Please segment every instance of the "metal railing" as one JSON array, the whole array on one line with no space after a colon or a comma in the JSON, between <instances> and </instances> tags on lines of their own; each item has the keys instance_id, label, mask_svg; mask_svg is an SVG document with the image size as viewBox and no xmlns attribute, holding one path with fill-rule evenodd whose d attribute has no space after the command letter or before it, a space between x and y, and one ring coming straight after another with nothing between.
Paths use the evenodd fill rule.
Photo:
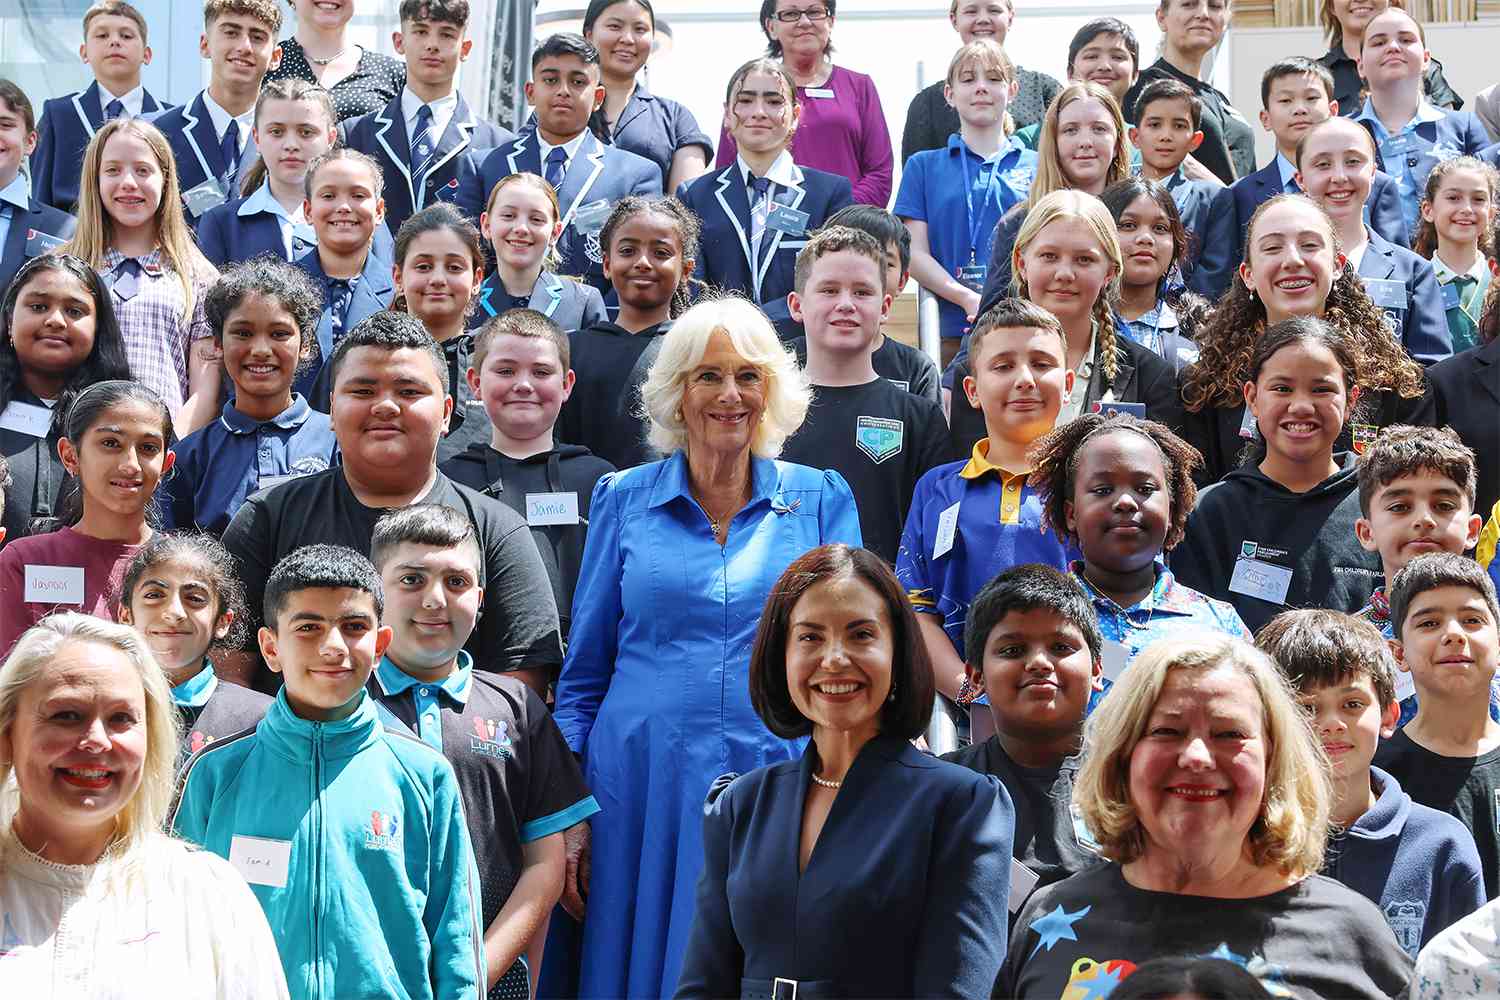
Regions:
<instances>
[{"instance_id":1,"label":"metal railing","mask_svg":"<svg viewBox=\"0 0 1500 1000\"><path fill-rule=\"evenodd\" d=\"M942 364L941 351L941 337L938 298L926 289L919 286L918 291L917 326L918 348L928 356L941 368Z\"/></svg>"}]
</instances>

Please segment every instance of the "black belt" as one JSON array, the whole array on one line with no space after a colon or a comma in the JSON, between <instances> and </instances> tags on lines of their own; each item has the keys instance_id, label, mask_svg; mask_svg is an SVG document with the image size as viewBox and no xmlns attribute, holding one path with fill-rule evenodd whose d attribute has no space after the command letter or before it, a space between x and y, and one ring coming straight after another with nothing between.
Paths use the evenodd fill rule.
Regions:
<instances>
[{"instance_id":1,"label":"black belt","mask_svg":"<svg viewBox=\"0 0 1500 1000\"><path fill-rule=\"evenodd\" d=\"M741 1000L825 1000L838 996L833 981L800 981L783 978L768 979L741 979Z\"/></svg>"}]
</instances>

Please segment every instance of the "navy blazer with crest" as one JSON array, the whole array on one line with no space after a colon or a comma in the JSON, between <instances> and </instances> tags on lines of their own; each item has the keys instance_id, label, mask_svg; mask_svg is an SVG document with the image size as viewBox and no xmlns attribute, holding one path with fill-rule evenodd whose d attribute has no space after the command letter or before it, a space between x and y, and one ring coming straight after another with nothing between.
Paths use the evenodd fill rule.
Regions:
<instances>
[{"instance_id":1,"label":"navy blazer with crest","mask_svg":"<svg viewBox=\"0 0 1500 1000\"><path fill-rule=\"evenodd\" d=\"M1198 265L1189 276L1187 283L1190 289L1215 302L1228 288L1243 258L1247 227L1252 216L1261 204L1284 191L1277 162L1273 159L1269 165L1217 192L1207 215L1206 232L1202 234L1202 247ZM1364 205L1363 217L1367 225L1385 240L1398 246L1410 246L1410 236L1402 211L1399 185L1394 178L1377 170Z\"/></svg>"},{"instance_id":2,"label":"navy blazer with crest","mask_svg":"<svg viewBox=\"0 0 1500 1000\"><path fill-rule=\"evenodd\" d=\"M533 286L526 308L539 312L551 319L566 333L607 321L608 317L600 291L592 286L543 270ZM468 320L468 329L474 330L506 310L500 304L508 299L497 274L491 274L484 281L476 297L475 306Z\"/></svg>"},{"instance_id":3,"label":"navy blazer with crest","mask_svg":"<svg viewBox=\"0 0 1500 1000\"><path fill-rule=\"evenodd\" d=\"M681 186L677 196L701 219L702 232L695 276L714 287L741 292L759 305L773 322L790 320L786 297L793 289L796 257L811 235L833 214L852 203L852 188L848 178L792 163L793 182L789 187L778 183L772 200L809 215L803 233L793 234L767 226L756 255L752 253L749 192L738 159L722 169L702 176Z\"/></svg>"},{"instance_id":4,"label":"navy blazer with crest","mask_svg":"<svg viewBox=\"0 0 1500 1000\"><path fill-rule=\"evenodd\" d=\"M204 92L200 92L191 103L154 114L141 116L160 130L168 141L178 170L179 190L183 200L184 212L190 224L196 228L203 212L193 212L187 197L188 193L208 180L221 178L227 170L221 154L220 141L204 100ZM246 138L239 160L237 175L242 178L259 156L253 134Z\"/></svg>"},{"instance_id":5,"label":"navy blazer with crest","mask_svg":"<svg viewBox=\"0 0 1500 1000\"><path fill-rule=\"evenodd\" d=\"M205 257L218 268L268 254L291 263L297 260L316 245L293 236L293 253L288 258L278 219L270 212L258 212L246 215L239 212L249 197L240 197L211 209L200 218L197 229L199 246ZM371 250L389 265L394 259L394 248L391 234L385 223L377 223Z\"/></svg>"},{"instance_id":6,"label":"navy blazer with crest","mask_svg":"<svg viewBox=\"0 0 1500 1000\"><path fill-rule=\"evenodd\" d=\"M33 196L43 203L70 213L75 211L79 195L81 171L87 145L104 122L103 102L99 86L96 80L82 91L45 101L38 127L38 143L30 158L30 173ZM171 107L143 90L141 111L144 117Z\"/></svg>"},{"instance_id":7,"label":"navy blazer with crest","mask_svg":"<svg viewBox=\"0 0 1500 1000\"><path fill-rule=\"evenodd\" d=\"M368 255L359 279L354 285L343 328L345 335L369 315L388 308L394 296L394 281L391 262L381 259L373 250ZM304 370L299 372L294 383L294 391L303 395L314 408L326 413L331 409L331 376L328 363L334 347L331 311L326 301L315 332L320 355ZM312 277L320 293L324 291L326 275L315 247L296 261L296 265Z\"/></svg>"},{"instance_id":8,"label":"navy blazer with crest","mask_svg":"<svg viewBox=\"0 0 1500 1000\"><path fill-rule=\"evenodd\" d=\"M1363 117L1354 118L1370 133L1376 148L1377 169L1393 174L1409 166L1421 187L1433 167L1442 160L1460 155L1480 155L1491 144L1488 133L1482 123L1472 112L1437 109L1442 113L1440 118L1417 123L1413 131L1430 145L1427 149L1408 151L1406 164L1396 163L1387 168L1374 124L1370 119ZM1368 100L1358 112L1360 116L1373 109Z\"/></svg>"},{"instance_id":9,"label":"navy blazer with crest","mask_svg":"<svg viewBox=\"0 0 1500 1000\"><path fill-rule=\"evenodd\" d=\"M408 135L400 94L384 108L341 124L345 144L376 159L383 173L386 223L391 233L398 233L401 225L416 211L417 192L411 173L411 141ZM439 139L433 161L426 174L423 207L439 201L456 202L461 188L474 169L470 152L507 143L515 133L477 117L460 93L453 114ZM479 214L464 208L477 225Z\"/></svg>"},{"instance_id":10,"label":"navy blazer with crest","mask_svg":"<svg viewBox=\"0 0 1500 1000\"><path fill-rule=\"evenodd\" d=\"M557 247L563 263L561 271L580 278L603 293L610 287L602 269L602 249L597 246L597 231L587 233L575 222L579 208L598 204L610 208L626 195L654 196L663 194L664 180L658 165L629 151L601 143L592 133L585 133L576 154L572 157L557 193L564 226ZM544 174L538 135L533 128L492 150L477 149L469 154L477 169L461 181L456 203L476 221L484 210L491 190L501 178L516 173Z\"/></svg>"},{"instance_id":11,"label":"navy blazer with crest","mask_svg":"<svg viewBox=\"0 0 1500 1000\"><path fill-rule=\"evenodd\" d=\"M29 201L29 209L24 212L14 209L3 246L0 246L0 300L4 296L12 277L28 259L55 249L74 235L76 220L72 215L43 203L34 194Z\"/></svg>"},{"instance_id":12,"label":"navy blazer with crest","mask_svg":"<svg viewBox=\"0 0 1500 1000\"><path fill-rule=\"evenodd\" d=\"M1434 405L1436 426L1450 426L1475 453L1478 471L1475 512L1486 518L1500 497L1500 338L1458 354L1433 366L1427 373Z\"/></svg>"},{"instance_id":13,"label":"navy blazer with crest","mask_svg":"<svg viewBox=\"0 0 1500 1000\"><path fill-rule=\"evenodd\" d=\"M1386 305L1373 295L1393 321L1395 332L1408 354L1425 366L1448 358L1453 352L1441 289L1430 261L1403 247L1392 244L1366 226L1369 243L1356 271L1370 292L1370 279L1398 282L1402 287L1405 307Z\"/></svg>"}]
</instances>

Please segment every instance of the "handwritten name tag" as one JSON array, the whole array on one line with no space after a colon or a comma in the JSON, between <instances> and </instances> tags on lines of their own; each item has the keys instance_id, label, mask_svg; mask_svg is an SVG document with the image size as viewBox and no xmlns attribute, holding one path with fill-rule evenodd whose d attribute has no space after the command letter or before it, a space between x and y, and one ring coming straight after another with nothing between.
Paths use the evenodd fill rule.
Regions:
<instances>
[{"instance_id":1,"label":"handwritten name tag","mask_svg":"<svg viewBox=\"0 0 1500 1000\"><path fill-rule=\"evenodd\" d=\"M579 514L578 501L576 492L526 494L527 523L532 526L575 525L579 523Z\"/></svg>"},{"instance_id":2,"label":"handwritten name tag","mask_svg":"<svg viewBox=\"0 0 1500 1000\"><path fill-rule=\"evenodd\" d=\"M0 414L0 429L16 431L33 437L42 438L47 437L53 418L53 411L49 408L19 401L11 401Z\"/></svg>"},{"instance_id":3,"label":"handwritten name tag","mask_svg":"<svg viewBox=\"0 0 1500 1000\"><path fill-rule=\"evenodd\" d=\"M25 565L24 570L24 601L30 603L83 605L84 600L84 571L83 567L36 565Z\"/></svg>"},{"instance_id":4,"label":"handwritten name tag","mask_svg":"<svg viewBox=\"0 0 1500 1000\"><path fill-rule=\"evenodd\" d=\"M955 541L957 524L961 505L961 500L941 512L938 522L933 554L934 559L939 558L952 549Z\"/></svg>"},{"instance_id":5,"label":"handwritten name tag","mask_svg":"<svg viewBox=\"0 0 1500 1000\"><path fill-rule=\"evenodd\" d=\"M291 845L291 841L236 835L231 840L229 862L249 884L283 889L287 883Z\"/></svg>"},{"instance_id":6,"label":"handwritten name tag","mask_svg":"<svg viewBox=\"0 0 1500 1000\"><path fill-rule=\"evenodd\" d=\"M1280 605L1285 603L1293 574L1293 569L1252 558L1241 557L1236 561L1229 586L1230 591Z\"/></svg>"}]
</instances>

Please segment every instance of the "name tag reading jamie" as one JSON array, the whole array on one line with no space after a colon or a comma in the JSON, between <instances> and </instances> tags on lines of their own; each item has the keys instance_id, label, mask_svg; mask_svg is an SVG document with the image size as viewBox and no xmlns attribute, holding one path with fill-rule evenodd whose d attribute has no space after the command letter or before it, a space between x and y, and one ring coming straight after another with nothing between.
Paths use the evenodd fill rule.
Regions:
<instances>
[{"instance_id":1,"label":"name tag reading jamie","mask_svg":"<svg viewBox=\"0 0 1500 1000\"><path fill-rule=\"evenodd\" d=\"M938 522L933 554L934 559L939 558L952 549L955 541L957 524L961 505L961 500L941 512Z\"/></svg>"},{"instance_id":2,"label":"name tag reading jamie","mask_svg":"<svg viewBox=\"0 0 1500 1000\"><path fill-rule=\"evenodd\" d=\"M16 431L37 438L47 437L53 418L53 411L46 407L13 400L0 414L0 429Z\"/></svg>"},{"instance_id":3,"label":"name tag reading jamie","mask_svg":"<svg viewBox=\"0 0 1500 1000\"><path fill-rule=\"evenodd\" d=\"M532 526L575 525L579 523L578 501L576 492L558 492L554 493L526 494L527 523Z\"/></svg>"},{"instance_id":4,"label":"name tag reading jamie","mask_svg":"<svg viewBox=\"0 0 1500 1000\"><path fill-rule=\"evenodd\" d=\"M82 605L84 601L84 571L83 567L38 565L25 565L24 570L24 601L29 603Z\"/></svg>"},{"instance_id":5,"label":"name tag reading jamie","mask_svg":"<svg viewBox=\"0 0 1500 1000\"><path fill-rule=\"evenodd\" d=\"M283 889L287 883L291 846L291 842L250 836L234 835L231 842L229 861L249 884Z\"/></svg>"},{"instance_id":6,"label":"name tag reading jamie","mask_svg":"<svg viewBox=\"0 0 1500 1000\"><path fill-rule=\"evenodd\" d=\"M1257 598L1278 605L1285 604L1293 573L1292 569L1253 558L1240 557L1236 562L1229 586L1229 591Z\"/></svg>"}]
</instances>

